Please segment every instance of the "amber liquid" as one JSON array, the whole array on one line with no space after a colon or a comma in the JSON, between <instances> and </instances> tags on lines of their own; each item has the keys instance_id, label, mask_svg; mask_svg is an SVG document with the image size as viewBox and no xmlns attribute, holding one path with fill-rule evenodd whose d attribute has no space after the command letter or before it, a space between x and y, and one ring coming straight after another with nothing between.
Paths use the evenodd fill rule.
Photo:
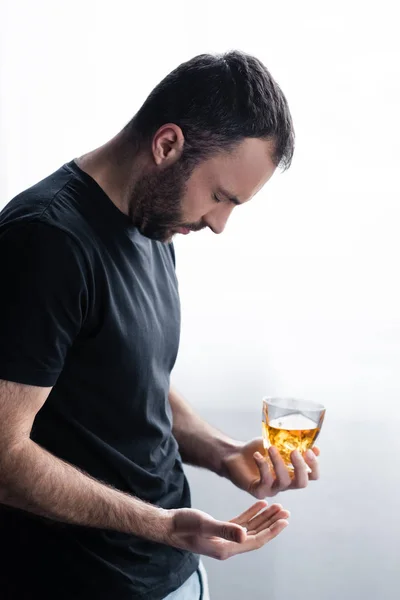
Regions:
<instances>
[{"instance_id":1,"label":"amber liquid","mask_svg":"<svg viewBox=\"0 0 400 600\"><path fill-rule=\"evenodd\" d=\"M289 469L293 469L290 456L292 451L297 449L301 454L312 447L320 431L318 424L301 414L291 414L266 422L262 421L264 448L268 448L273 445L278 449Z\"/></svg>"}]
</instances>

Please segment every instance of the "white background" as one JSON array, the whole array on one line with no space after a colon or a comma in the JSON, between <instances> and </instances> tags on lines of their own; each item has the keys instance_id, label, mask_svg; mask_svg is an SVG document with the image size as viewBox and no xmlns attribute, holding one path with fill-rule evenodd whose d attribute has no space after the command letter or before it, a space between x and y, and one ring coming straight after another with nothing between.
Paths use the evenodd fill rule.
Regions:
<instances>
[{"instance_id":1,"label":"white background","mask_svg":"<svg viewBox=\"0 0 400 600\"><path fill-rule=\"evenodd\" d=\"M297 134L297 147L292 169L276 176L249 205L236 209L225 233L219 237L207 232L176 241L183 310L182 346L175 374L176 383L194 405L243 407L258 411L263 394L292 394L325 402L331 415L369 419L383 414L398 418L400 338L398 259L400 255L399 161L400 101L399 51L396 2L247 1L162 2L3 0L1 16L1 117L0 204L57 168L63 163L111 138L131 117L155 84L176 65L198 53L238 48L257 55L268 66L289 99Z\"/></svg>"},{"instance_id":2,"label":"white background","mask_svg":"<svg viewBox=\"0 0 400 600\"><path fill-rule=\"evenodd\" d=\"M312 600L398 600L399 524L398 520L400 387L400 286L399 282L400 230L399 186L400 80L397 2L280 0L274 1L131 2L90 0L49 1L2 0L0 7L1 68L0 73L0 205L63 164L109 139L132 117L154 85L176 65L198 53L238 48L261 57L282 87L290 103L297 134L297 147L292 169L276 176L250 204L236 209L226 230L220 237L204 231L175 241L183 311L182 345L175 373L176 383L197 409L238 438L260 434L261 397L266 394L290 394L324 402L328 410L321 441L323 481L297 493L283 494L281 500L292 512L290 529L263 550L223 563L207 562L214 599L287 600L294 597ZM230 518L252 501L225 481L198 470L189 472L195 505L222 519Z\"/></svg>"}]
</instances>

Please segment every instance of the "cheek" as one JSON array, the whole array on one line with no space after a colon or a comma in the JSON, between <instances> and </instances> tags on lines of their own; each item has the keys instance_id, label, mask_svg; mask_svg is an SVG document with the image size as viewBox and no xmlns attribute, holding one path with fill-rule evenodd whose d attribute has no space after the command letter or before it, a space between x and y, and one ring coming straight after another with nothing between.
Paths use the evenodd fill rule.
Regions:
<instances>
[{"instance_id":1,"label":"cheek","mask_svg":"<svg viewBox=\"0 0 400 600\"><path fill-rule=\"evenodd\" d=\"M185 220L189 222L195 222L205 215L208 211L212 209L213 205L212 201L209 196L199 190L187 190L182 200L182 207Z\"/></svg>"}]
</instances>

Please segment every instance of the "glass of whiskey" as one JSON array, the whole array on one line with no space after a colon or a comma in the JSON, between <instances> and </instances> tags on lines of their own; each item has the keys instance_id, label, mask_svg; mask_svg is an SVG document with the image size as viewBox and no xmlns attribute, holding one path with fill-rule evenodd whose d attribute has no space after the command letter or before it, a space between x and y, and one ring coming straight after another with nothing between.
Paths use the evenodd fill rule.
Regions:
<instances>
[{"instance_id":1,"label":"glass of whiskey","mask_svg":"<svg viewBox=\"0 0 400 600\"><path fill-rule=\"evenodd\" d=\"M278 449L286 464L289 471L294 471L290 455L293 450L297 450L302 454L313 446L320 432L324 419L326 410L323 405L294 398L264 397L263 401L262 418L262 429L264 449L267 450L270 446L274 446Z\"/></svg>"}]
</instances>

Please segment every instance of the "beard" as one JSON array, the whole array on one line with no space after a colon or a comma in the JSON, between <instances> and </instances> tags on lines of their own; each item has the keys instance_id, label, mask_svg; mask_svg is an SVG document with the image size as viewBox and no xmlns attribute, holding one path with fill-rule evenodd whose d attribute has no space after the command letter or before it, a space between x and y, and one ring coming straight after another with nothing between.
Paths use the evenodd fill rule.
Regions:
<instances>
[{"instance_id":1,"label":"beard","mask_svg":"<svg viewBox=\"0 0 400 600\"><path fill-rule=\"evenodd\" d=\"M187 223L183 222L182 203L186 188L186 183L193 169L180 161L178 161L169 167L155 172L143 175L130 189L130 205L132 209L130 216L141 234L152 239L163 242L169 242L174 234L181 227L196 231L203 229L207 225L202 221L195 223Z\"/></svg>"}]
</instances>

